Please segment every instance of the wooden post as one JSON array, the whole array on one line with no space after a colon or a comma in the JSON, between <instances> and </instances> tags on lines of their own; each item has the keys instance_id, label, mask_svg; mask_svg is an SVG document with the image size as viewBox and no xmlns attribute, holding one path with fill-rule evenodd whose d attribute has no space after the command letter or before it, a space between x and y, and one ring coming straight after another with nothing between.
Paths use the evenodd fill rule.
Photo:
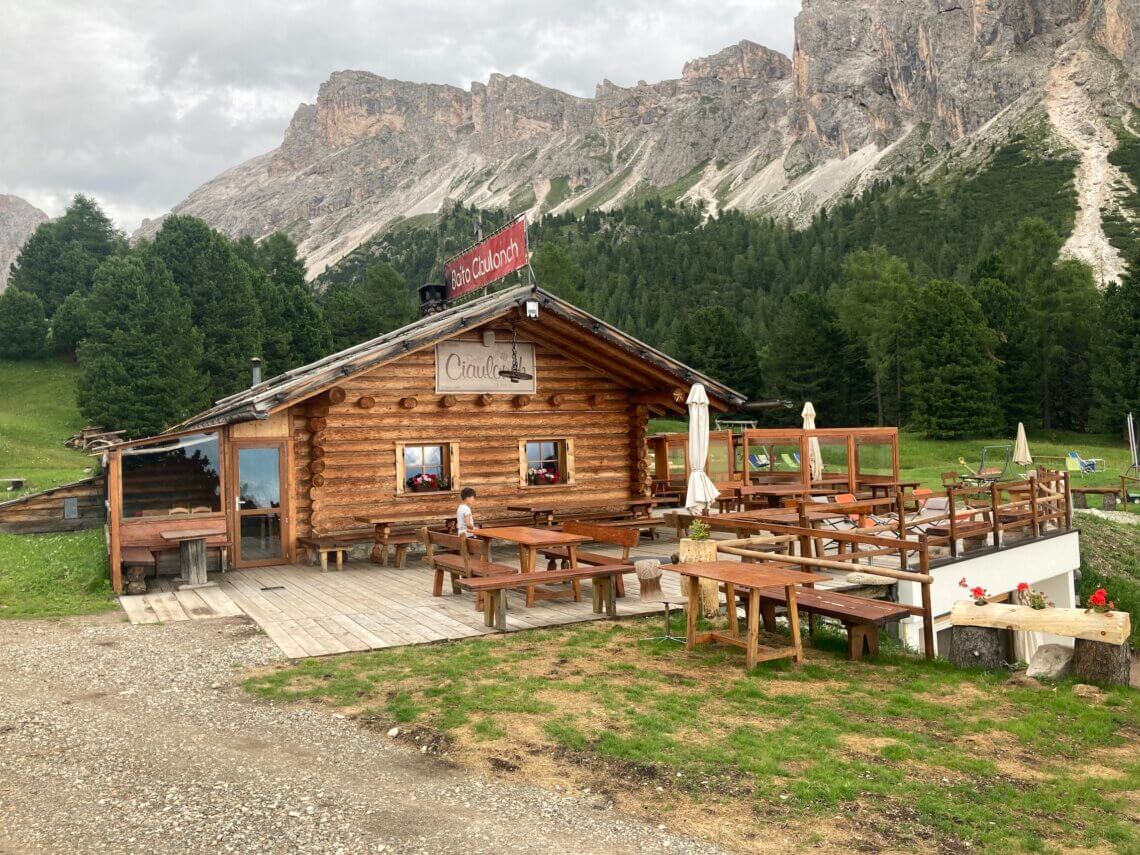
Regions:
<instances>
[{"instance_id":1,"label":"wooden post","mask_svg":"<svg viewBox=\"0 0 1140 855\"><path fill-rule=\"evenodd\" d=\"M205 538L195 538L187 540L182 540L180 544L180 560L185 573L184 581L190 585L204 585L207 581Z\"/></svg>"},{"instance_id":2,"label":"wooden post","mask_svg":"<svg viewBox=\"0 0 1140 855\"><path fill-rule=\"evenodd\" d=\"M710 539L706 540L694 540L690 538L681 538L679 545L679 559L682 564L689 563L708 562L717 560L717 547L716 542ZM715 617L719 615L719 584L713 580L701 579L699 585L699 601L702 614L707 617Z\"/></svg>"},{"instance_id":3,"label":"wooden post","mask_svg":"<svg viewBox=\"0 0 1140 855\"><path fill-rule=\"evenodd\" d=\"M900 569L907 570L907 550L905 545L906 539L906 519L904 494L901 489L896 494L896 511L898 515L898 529L899 547Z\"/></svg>"},{"instance_id":4,"label":"wooden post","mask_svg":"<svg viewBox=\"0 0 1140 855\"><path fill-rule=\"evenodd\" d=\"M328 390L327 397L331 404L340 404L346 400L347 394L343 387L335 386Z\"/></svg>"},{"instance_id":5,"label":"wooden post","mask_svg":"<svg viewBox=\"0 0 1140 855\"><path fill-rule=\"evenodd\" d=\"M999 512L1001 490L996 482L990 485L991 501L991 509L993 536L993 544L995 548L1002 548L1002 530L1000 520L1000 510Z\"/></svg>"},{"instance_id":6,"label":"wooden post","mask_svg":"<svg viewBox=\"0 0 1140 855\"><path fill-rule=\"evenodd\" d=\"M1069 492L1069 484L1068 469L1064 472L1061 472L1061 482L1065 487L1064 491L1065 497L1065 529L1073 528L1073 496Z\"/></svg>"},{"instance_id":7,"label":"wooden post","mask_svg":"<svg viewBox=\"0 0 1140 855\"><path fill-rule=\"evenodd\" d=\"M956 515L954 497L955 487L952 485L947 485L949 520L948 519L950 538L950 552L952 557L957 557Z\"/></svg>"},{"instance_id":8,"label":"wooden post","mask_svg":"<svg viewBox=\"0 0 1140 855\"><path fill-rule=\"evenodd\" d=\"M1041 528L1039 517L1039 511L1037 499L1037 481L1036 476L1031 474L1028 478L1030 501L1030 505L1032 532L1035 538L1040 536Z\"/></svg>"},{"instance_id":9,"label":"wooden post","mask_svg":"<svg viewBox=\"0 0 1140 855\"><path fill-rule=\"evenodd\" d=\"M933 659L935 655L933 617L931 597L931 587L929 582L924 582L920 584L923 615L923 624L924 654L927 659ZM924 534L919 553L919 567L921 575L930 577L928 545Z\"/></svg>"}]
</instances>

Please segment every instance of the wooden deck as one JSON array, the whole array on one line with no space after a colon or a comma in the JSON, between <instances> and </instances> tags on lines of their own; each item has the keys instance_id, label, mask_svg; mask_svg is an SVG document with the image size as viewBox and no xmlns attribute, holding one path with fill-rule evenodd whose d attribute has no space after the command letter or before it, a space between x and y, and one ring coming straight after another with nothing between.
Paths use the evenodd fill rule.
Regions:
<instances>
[{"instance_id":1,"label":"wooden deck","mask_svg":"<svg viewBox=\"0 0 1140 855\"><path fill-rule=\"evenodd\" d=\"M410 558L406 568L381 567L366 561L349 561L342 572L321 573L319 567L297 564L242 570L210 577L219 587L177 591L167 579L153 584L146 594L119 598L132 623L141 624L247 615L292 659L472 637L495 632L484 625L482 611L475 611L473 595L445 593L441 598L431 597L432 573L422 561ZM546 600L526 609L523 593L508 593L508 630L515 631L605 618L592 612L590 584L584 582L582 600ZM618 601L619 618L661 612L662 605L640 603L636 574L625 575L626 596ZM666 562L676 547L675 541L647 541L634 551L636 557L657 557ZM667 572L662 580L664 589L675 594L681 603L678 576ZM496 549L496 559L508 563L513 550L505 546Z\"/></svg>"}]
</instances>

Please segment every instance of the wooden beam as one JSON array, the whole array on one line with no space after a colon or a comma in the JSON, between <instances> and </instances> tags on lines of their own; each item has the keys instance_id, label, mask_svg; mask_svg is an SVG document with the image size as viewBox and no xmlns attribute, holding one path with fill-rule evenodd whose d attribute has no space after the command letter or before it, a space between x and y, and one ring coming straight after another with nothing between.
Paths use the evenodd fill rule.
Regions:
<instances>
[{"instance_id":1,"label":"wooden beam","mask_svg":"<svg viewBox=\"0 0 1140 855\"><path fill-rule=\"evenodd\" d=\"M439 404L443 408L450 408L454 407L458 400L455 395L448 394L441 397Z\"/></svg>"},{"instance_id":2,"label":"wooden beam","mask_svg":"<svg viewBox=\"0 0 1140 855\"><path fill-rule=\"evenodd\" d=\"M333 386L328 390L327 395L328 399L331 404L339 404L345 401L347 397L347 394L343 387L337 386Z\"/></svg>"},{"instance_id":3,"label":"wooden beam","mask_svg":"<svg viewBox=\"0 0 1140 855\"><path fill-rule=\"evenodd\" d=\"M1019 631L1042 632L1063 636L1118 645L1128 640L1131 632L1130 613L1123 611L1102 613L1076 608L1058 608L1034 609L1028 606L989 603L981 607L969 601L962 600L954 603L951 612L951 624L957 626L979 626ZM877 568L867 572L879 572Z\"/></svg>"},{"instance_id":4,"label":"wooden beam","mask_svg":"<svg viewBox=\"0 0 1140 855\"><path fill-rule=\"evenodd\" d=\"M361 396L357 402L357 406L363 409L368 410L374 408L376 404L375 398L371 396Z\"/></svg>"},{"instance_id":5,"label":"wooden beam","mask_svg":"<svg viewBox=\"0 0 1140 855\"><path fill-rule=\"evenodd\" d=\"M417 398L413 396L407 396L400 399L399 403L402 408L407 409L414 409L418 404Z\"/></svg>"}]
</instances>

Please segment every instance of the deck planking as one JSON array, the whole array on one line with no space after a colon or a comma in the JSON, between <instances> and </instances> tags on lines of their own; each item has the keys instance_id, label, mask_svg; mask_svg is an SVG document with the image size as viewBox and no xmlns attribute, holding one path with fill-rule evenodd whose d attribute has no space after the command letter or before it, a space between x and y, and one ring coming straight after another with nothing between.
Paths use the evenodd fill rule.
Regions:
<instances>
[{"instance_id":1,"label":"deck planking","mask_svg":"<svg viewBox=\"0 0 1140 855\"><path fill-rule=\"evenodd\" d=\"M141 624L239 616L244 615L256 622L288 658L302 658L470 638L496 632L484 625L482 610L476 610L471 594L452 595L448 584L442 597L431 597L432 571L420 561L410 558L405 568L381 567L366 561L347 561L344 570L322 573L318 567L299 563L251 568L210 577L218 587L178 591L176 581L164 579L151 583L151 593L119 598L131 622ZM508 631L519 631L606 618L593 612L590 583L582 583L582 601L575 603L568 591L565 599L541 600L528 610L523 588L508 593ZM640 602L636 574L626 574L626 596L617 602L620 618L661 612L661 604ZM666 562L676 544L651 540L634 551L637 557L656 557ZM681 603L678 576L667 572L661 583ZM517 566L517 551L501 548L500 559ZM618 555L611 547L600 546L590 551Z\"/></svg>"}]
</instances>

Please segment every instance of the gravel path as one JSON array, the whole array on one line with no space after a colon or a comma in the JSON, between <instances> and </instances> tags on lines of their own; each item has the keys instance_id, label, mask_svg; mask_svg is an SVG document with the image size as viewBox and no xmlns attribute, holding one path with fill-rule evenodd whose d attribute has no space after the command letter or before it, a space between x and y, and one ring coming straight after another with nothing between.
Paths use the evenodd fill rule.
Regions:
<instances>
[{"instance_id":1,"label":"gravel path","mask_svg":"<svg viewBox=\"0 0 1140 855\"><path fill-rule=\"evenodd\" d=\"M58 622L0 622L0 853L167 853L284 852L331 853L716 852L712 846L673 836L589 800L478 778L333 715L272 705L247 697L236 684L238 669L277 661L280 651L243 618L130 627L119 614Z\"/></svg>"}]
</instances>

